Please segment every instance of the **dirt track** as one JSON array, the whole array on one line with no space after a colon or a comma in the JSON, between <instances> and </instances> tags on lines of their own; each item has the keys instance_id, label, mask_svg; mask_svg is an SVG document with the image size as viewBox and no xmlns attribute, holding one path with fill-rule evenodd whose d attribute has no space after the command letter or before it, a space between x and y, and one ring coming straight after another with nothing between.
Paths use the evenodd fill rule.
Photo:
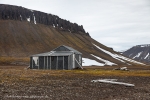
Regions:
<instances>
[{"instance_id":1,"label":"dirt track","mask_svg":"<svg viewBox=\"0 0 150 100\"><path fill-rule=\"evenodd\" d=\"M148 76L120 76L110 75L112 76L106 75L99 75L85 74L86 72L84 71L80 72L72 70L73 71L38 71L30 70L18 69L17 67L17 71L12 68L8 69L2 68L0 70L1 77L0 75L0 99L5 100L42 100L94 100L150 100L150 77ZM121 85L117 85L102 83L95 83L91 82L91 80L102 79L107 79L117 79L119 80L117 81L130 83L135 85L135 87L129 87Z\"/></svg>"}]
</instances>

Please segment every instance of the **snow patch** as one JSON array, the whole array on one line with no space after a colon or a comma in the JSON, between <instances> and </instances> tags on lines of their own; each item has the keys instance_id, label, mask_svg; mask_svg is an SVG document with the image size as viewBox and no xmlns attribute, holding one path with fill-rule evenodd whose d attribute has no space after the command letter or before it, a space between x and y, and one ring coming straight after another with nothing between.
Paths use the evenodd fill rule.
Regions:
<instances>
[{"instance_id":1,"label":"snow patch","mask_svg":"<svg viewBox=\"0 0 150 100\"><path fill-rule=\"evenodd\" d=\"M138 45L136 46L145 47L149 47L150 45L150 44L146 44L144 45Z\"/></svg>"},{"instance_id":2,"label":"snow patch","mask_svg":"<svg viewBox=\"0 0 150 100\"><path fill-rule=\"evenodd\" d=\"M82 58L82 59L84 63L81 65L86 66L96 65L99 66L104 66L105 64L97 62L97 61L86 58Z\"/></svg>"},{"instance_id":3,"label":"snow patch","mask_svg":"<svg viewBox=\"0 0 150 100\"><path fill-rule=\"evenodd\" d=\"M20 15L21 20L22 20L22 16Z\"/></svg>"},{"instance_id":4,"label":"snow patch","mask_svg":"<svg viewBox=\"0 0 150 100\"><path fill-rule=\"evenodd\" d=\"M146 47L142 45L141 45L141 47Z\"/></svg>"},{"instance_id":5,"label":"snow patch","mask_svg":"<svg viewBox=\"0 0 150 100\"><path fill-rule=\"evenodd\" d=\"M53 24L54 29L55 27L55 25Z\"/></svg>"},{"instance_id":6,"label":"snow patch","mask_svg":"<svg viewBox=\"0 0 150 100\"><path fill-rule=\"evenodd\" d=\"M132 65L128 63L126 63L129 65Z\"/></svg>"},{"instance_id":7,"label":"snow patch","mask_svg":"<svg viewBox=\"0 0 150 100\"><path fill-rule=\"evenodd\" d=\"M143 51L141 52L140 52L134 57L133 58L133 59L137 57L141 57L139 56L141 55Z\"/></svg>"},{"instance_id":8,"label":"snow patch","mask_svg":"<svg viewBox=\"0 0 150 100\"><path fill-rule=\"evenodd\" d=\"M101 58L92 54L91 53L92 56L106 63L104 64L106 65L110 65L110 66L114 65L118 65L114 63L107 60Z\"/></svg>"},{"instance_id":9,"label":"snow patch","mask_svg":"<svg viewBox=\"0 0 150 100\"><path fill-rule=\"evenodd\" d=\"M149 57L149 52L145 57L144 59L147 59L148 55Z\"/></svg>"},{"instance_id":10,"label":"snow patch","mask_svg":"<svg viewBox=\"0 0 150 100\"><path fill-rule=\"evenodd\" d=\"M145 64L131 59L127 58L122 56L123 59L130 62L138 64L145 65Z\"/></svg>"},{"instance_id":11,"label":"snow patch","mask_svg":"<svg viewBox=\"0 0 150 100\"><path fill-rule=\"evenodd\" d=\"M116 59L124 63L126 62L122 60L120 59L118 58L120 58L119 55L115 54L112 53L108 51L103 49L96 45L92 43L92 44L102 51L106 53L115 59Z\"/></svg>"},{"instance_id":12,"label":"snow patch","mask_svg":"<svg viewBox=\"0 0 150 100\"><path fill-rule=\"evenodd\" d=\"M36 24L36 20L34 15L34 24Z\"/></svg>"},{"instance_id":13,"label":"snow patch","mask_svg":"<svg viewBox=\"0 0 150 100\"><path fill-rule=\"evenodd\" d=\"M72 32L68 29L68 30L70 33Z\"/></svg>"},{"instance_id":14,"label":"snow patch","mask_svg":"<svg viewBox=\"0 0 150 100\"><path fill-rule=\"evenodd\" d=\"M27 21L30 22L30 15L28 19L27 17Z\"/></svg>"},{"instance_id":15,"label":"snow patch","mask_svg":"<svg viewBox=\"0 0 150 100\"><path fill-rule=\"evenodd\" d=\"M138 64L144 65L146 64L133 60L118 54L114 54L108 51L101 48L93 43L92 42L93 45L102 51L113 57L113 58L125 63L125 61L127 61ZM122 59L122 60L121 61L121 59ZM124 61L123 62L123 60L124 60Z\"/></svg>"}]
</instances>

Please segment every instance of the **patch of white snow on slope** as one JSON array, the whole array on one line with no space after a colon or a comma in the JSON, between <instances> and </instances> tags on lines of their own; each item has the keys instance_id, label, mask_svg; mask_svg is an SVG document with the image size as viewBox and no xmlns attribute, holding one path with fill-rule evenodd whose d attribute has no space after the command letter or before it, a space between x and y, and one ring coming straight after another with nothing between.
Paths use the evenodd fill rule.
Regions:
<instances>
[{"instance_id":1,"label":"patch of white snow on slope","mask_svg":"<svg viewBox=\"0 0 150 100\"><path fill-rule=\"evenodd\" d=\"M22 20L22 16L20 15L21 20Z\"/></svg>"},{"instance_id":2,"label":"patch of white snow on slope","mask_svg":"<svg viewBox=\"0 0 150 100\"><path fill-rule=\"evenodd\" d=\"M144 59L147 59L148 55L149 57L149 52L145 57Z\"/></svg>"},{"instance_id":3,"label":"patch of white snow on slope","mask_svg":"<svg viewBox=\"0 0 150 100\"><path fill-rule=\"evenodd\" d=\"M83 64L81 65L86 66L96 65L99 66L104 66L105 64L97 62L97 61L86 58L82 58L83 62Z\"/></svg>"},{"instance_id":4,"label":"patch of white snow on slope","mask_svg":"<svg viewBox=\"0 0 150 100\"><path fill-rule=\"evenodd\" d=\"M55 25L53 24L54 29L55 27Z\"/></svg>"},{"instance_id":5,"label":"patch of white snow on slope","mask_svg":"<svg viewBox=\"0 0 150 100\"><path fill-rule=\"evenodd\" d=\"M145 65L145 64L131 59L125 57L120 55L121 58L127 61L132 62L138 64Z\"/></svg>"},{"instance_id":6,"label":"patch of white snow on slope","mask_svg":"<svg viewBox=\"0 0 150 100\"><path fill-rule=\"evenodd\" d=\"M92 44L102 51L108 54L113 57L113 58L125 63L126 62L122 60L118 58L121 58L116 54L114 54L108 51L103 49L96 45L92 43Z\"/></svg>"},{"instance_id":7,"label":"patch of white snow on slope","mask_svg":"<svg viewBox=\"0 0 150 100\"><path fill-rule=\"evenodd\" d=\"M101 58L92 54L91 55L100 60L106 63L104 64L106 65L110 65L110 66L114 65L118 65L114 63L107 60Z\"/></svg>"},{"instance_id":8,"label":"patch of white snow on slope","mask_svg":"<svg viewBox=\"0 0 150 100\"><path fill-rule=\"evenodd\" d=\"M137 57L141 57L139 56L141 55L143 51L141 52L140 52L134 57L133 58L133 59Z\"/></svg>"},{"instance_id":9,"label":"patch of white snow on slope","mask_svg":"<svg viewBox=\"0 0 150 100\"><path fill-rule=\"evenodd\" d=\"M36 20L34 15L33 13L34 20L34 24L36 24Z\"/></svg>"},{"instance_id":10,"label":"patch of white snow on slope","mask_svg":"<svg viewBox=\"0 0 150 100\"><path fill-rule=\"evenodd\" d=\"M103 49L96 45L92 43L92 44L102 51L108 54L113 57L113 58L125 63L125 61L122 61L125 60L131 62L138 64L145 65L144 63L138 62L134 60L127 58L121 55L115 54L112 53L108 51ZM122 59L124 60L120 60ZM121 59L119 59L119 58L120 58Z\"/></svg>"},{"instance_id":11,"label":"patch of white snow on slope","mask_svg":"<svg viewBox=\"0 0 150 100\"><path fill-rule=\"evenodd\" d=\"M30 22L30 15L28 19L27 17L27 21Z\"/></svg>"}]
</instances>

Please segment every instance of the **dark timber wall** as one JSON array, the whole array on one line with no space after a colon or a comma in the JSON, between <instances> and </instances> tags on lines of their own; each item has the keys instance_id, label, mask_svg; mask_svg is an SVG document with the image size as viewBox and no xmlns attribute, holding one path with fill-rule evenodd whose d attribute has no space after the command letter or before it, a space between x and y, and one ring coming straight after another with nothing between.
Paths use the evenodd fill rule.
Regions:
<instances>
[{"instance_id":1,"label":"dark timber wall","mask_svg":"<svg viewBox=\"0 0 150 100\"><path fill-rule=\"evenodd\" d=\"M70 61L71 61L71 57L67 56L39 56L37 62L37 64L35 64L35 62L33 58L35 57L30 57L30 68L33 69L51 69L56 70L56 69L60 70L64 69L69 70L67 69L72 69L71 65L72 67L72 62L71 62L67 61L70 59Z\"/></svg>"}]
</instances>

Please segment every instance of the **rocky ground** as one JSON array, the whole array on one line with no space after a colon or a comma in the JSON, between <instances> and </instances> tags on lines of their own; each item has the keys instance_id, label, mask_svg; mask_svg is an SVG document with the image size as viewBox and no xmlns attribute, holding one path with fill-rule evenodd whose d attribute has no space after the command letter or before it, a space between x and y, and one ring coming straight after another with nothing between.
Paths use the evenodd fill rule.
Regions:
<instances>
[{"instance_id":1,"label":"rocky ground","mask_svg":"<svg viewBox=\"0 0 150 100\"><path fill-rule=\"evenodd\" d=\"M150 100L150 70L135 72L133 71L134 74L130 75L127 74L133 73L129 71L125 72L121 72L108 70L99 70L95 71L83 70L59 71L29 70L23 68L25 67L14 67L10 66L8 67L0 66L0 100ZM91 81L98 79L118 79L119 82L125 82L130 83L135 85L134 87L130 87L122 85L118 85L106 83L92 82ZM124 73L124 75L122 74L120 73Z\"/></svg>"}]
</instances>

